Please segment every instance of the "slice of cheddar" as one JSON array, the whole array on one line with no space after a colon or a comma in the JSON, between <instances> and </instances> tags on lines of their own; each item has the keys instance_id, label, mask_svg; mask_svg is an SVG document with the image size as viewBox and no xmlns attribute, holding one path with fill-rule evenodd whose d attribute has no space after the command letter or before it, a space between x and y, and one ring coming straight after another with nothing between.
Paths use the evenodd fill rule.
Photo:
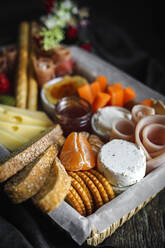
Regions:
<instances>
[{"instance_id":1,"label":"slice of cheddar","mask_svg":"<svg viewBox=\"0 0 165 248\"><path fill-rule=\"evenodd\" d=\"M19 124L12 123L8 122L0 121L0 128L5 131L12 135L18 135L27 139L27 141L31 139L37 135L45 131L47 127L37 126L33 125ZM0 142L1 144L1 140Z\"/></svg>"},{"instance_id":2,"label":"slice of cheddar","mask_svg":"<svg viewBox=\"0 0 165 248\"><path fill-rule=\"evenodd\" d=\"M16 136L18 135L12 135L6 131L1 129L0 130L0 143L4 146L11 151L13 151L24 144L25 142L26 144L26 140L22 137L23 138Z\"/></svg>"},{"instance_id":3,"label":"slice of cheddar","mask_svg":"<svg viewBox=\"0 0 165 248\"><path fill-rule=\"evenodd\" d=\"M32 111L9 106L0 104L0 120L3 121L20 124L27 124L41 126L45 127L52 126L53 124L53 123L45 113L40 111Z\"/></svg>"}]
</instances>

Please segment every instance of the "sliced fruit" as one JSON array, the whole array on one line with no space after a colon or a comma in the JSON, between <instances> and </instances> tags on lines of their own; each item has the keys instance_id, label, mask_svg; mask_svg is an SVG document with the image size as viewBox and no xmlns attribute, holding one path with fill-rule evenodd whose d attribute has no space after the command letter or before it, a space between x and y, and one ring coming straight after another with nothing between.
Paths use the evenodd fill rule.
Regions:
<instances>
[{"instance_id":1,"label":"sliced fruit","mask_svg":"<svg viewBox=\"0 0 165 248\"><path fill-rule=\"evenodd\" d=\"M114 83L110 86L116 87L122 89L123 87L122 83L118 82Z\"/></svg>"},{"instance_id":2,"label":"sliced fruit","mask_svg":"<svg viewBox=\"0 0 165 248\"><path fill-rule=\"evenodd\" d=\"M141 104L147 106L152 107L152 99L146 99L142 101Z\"/></svg>"},{"instance_id":3,"label":"sliced fruit","mask_svg":"<svg viewBox=\"0 0 165 248\"><path fill-rule=\"evenodd\" d=\"M91 84L90 86L93 97L94 100L96 96L100 91L101 93L101 90L100 83L97 81L96 81L92 83Z\"/></svg>"},{"instance_id":4,"label":"sliced fruit","mask_svg":"<svg viewBox=\"0 0 165 248\"><path fill-rule=\"evenodd\" d=\"M101 108L105 106L109 101L111 97L109 94L105 93L99 92L96 97L94 102L92 106L93 112L97 112L98 108Z\"/></svg>"},{"instance_id":5,"label":"sliced fruit","mask_svg":"<svg viewBox=\"0 0 165 248\"><path fill-rule=\"evenodd\" d=\"M136 95L134 90L130 87L126 87L123 91L124 91L124 104L125 104L130 101L133 100Z\"/></svg>"},{"instance_id":6,"label":"sliced fruit","mask_svg":"<svg viewBox=\"0 0 165 248\"><path fill-rule=\"evenodd\" d=\"M78 88L78 93L80 97L86 100L91 104L92 104L94 99L93 98L92 92L89 84L86 84L82 85L82 86Z\"/></svg>"},{"instance_id":7,"label":"sliced fruit","mask_svg":"<svg viewBox=\"0 0 165 248\"><path fill-rule=\"evenodd\" d=\"M117 87L111 86L109 86L108 89L108 93L109 93L111 97L110 101L110 105L115 106L123 107L121 106L123 106L124 94L123 89Z\"/></svg>"},{"instance_id":8,"label":"sliced fruit","mask_svg":"<svg viewBox=\"0 0 165 248\"><path fill-rule=\"evenodd\" d=\"M60 154L60 159L66 170L71 171L88 170L94 167L95 165L95 156L90 145L85 136L80 133L74 132L72 132L67 138Z\"/></svg>"},{"instance_id":9,"label":"sliced fruit","mask_svg":"<svg viewBox=\"0 0 165 248\"><path fill-rule=\"evenodd\" d=\"M96 77L96 80L100 83L101 91L104 92L107 86L108 81L107 77L103 76L104 75L100 75Z\"/></svg>"}]
</instances>

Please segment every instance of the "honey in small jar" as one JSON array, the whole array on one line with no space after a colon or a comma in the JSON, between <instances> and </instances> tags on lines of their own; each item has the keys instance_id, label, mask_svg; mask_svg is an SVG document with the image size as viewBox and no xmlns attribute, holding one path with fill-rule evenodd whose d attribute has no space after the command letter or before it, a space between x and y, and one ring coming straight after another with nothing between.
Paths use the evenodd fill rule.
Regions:
<instances>
[{"instance_id":1,"label":"honey in small jar","mask_svg":"<svg viewBox=\"0 0 165 248\"><path fill-rule=\"evenodd\" d=\"M92 111L91 106L86 100L76 96L67 96L69 97L65 97L58 101L58 102L55 107L55 121L60 124L63 130L65 136L66 136L72 132L89 131L91 127L91 119Z\"/></svg>"}]
</instances>

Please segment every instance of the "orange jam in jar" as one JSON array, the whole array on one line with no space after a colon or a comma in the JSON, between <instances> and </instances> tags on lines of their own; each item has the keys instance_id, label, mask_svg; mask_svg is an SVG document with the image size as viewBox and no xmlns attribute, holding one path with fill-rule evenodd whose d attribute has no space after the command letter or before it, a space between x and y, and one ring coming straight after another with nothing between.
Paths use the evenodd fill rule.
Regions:
<instances>
[{"instance_id":1,"label":"orange jam in jar","mask_svg":"<svg viewBox=\"0 0 165 248\"><path fill-rule=\"evenodd\" d=\"M69 97L65 97L58 101L58 102L55 106L55 116L54 118L56 122L60 124L63 130L65 136L74 131L76 132L85 131L89 131L91 127L91 120L92 110L91 106L86 100L76 96L67 96Z\"/></svg>"}]
</instances>

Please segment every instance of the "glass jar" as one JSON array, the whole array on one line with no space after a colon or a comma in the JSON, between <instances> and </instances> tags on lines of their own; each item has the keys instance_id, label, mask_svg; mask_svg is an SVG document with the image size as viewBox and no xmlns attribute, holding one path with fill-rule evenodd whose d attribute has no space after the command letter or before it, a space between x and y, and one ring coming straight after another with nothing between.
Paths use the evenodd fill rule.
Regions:
<instances>
[{"instance_id":1,"label":"glass jar","mask_svg":"<svg viewBox=\"0 0 165 248\"><path fill-rule=\"evenodd\" d=\"M58 102L55 107L55 114L54 118L56 122L60 124L63 130L65 136L74 131L78 132L83 131L89 131L91 127L91 122L92 110L91 106L86 100L76 96L67 96L69 97L65 97L58 101Z\"/></svg>"}]
</instances>

